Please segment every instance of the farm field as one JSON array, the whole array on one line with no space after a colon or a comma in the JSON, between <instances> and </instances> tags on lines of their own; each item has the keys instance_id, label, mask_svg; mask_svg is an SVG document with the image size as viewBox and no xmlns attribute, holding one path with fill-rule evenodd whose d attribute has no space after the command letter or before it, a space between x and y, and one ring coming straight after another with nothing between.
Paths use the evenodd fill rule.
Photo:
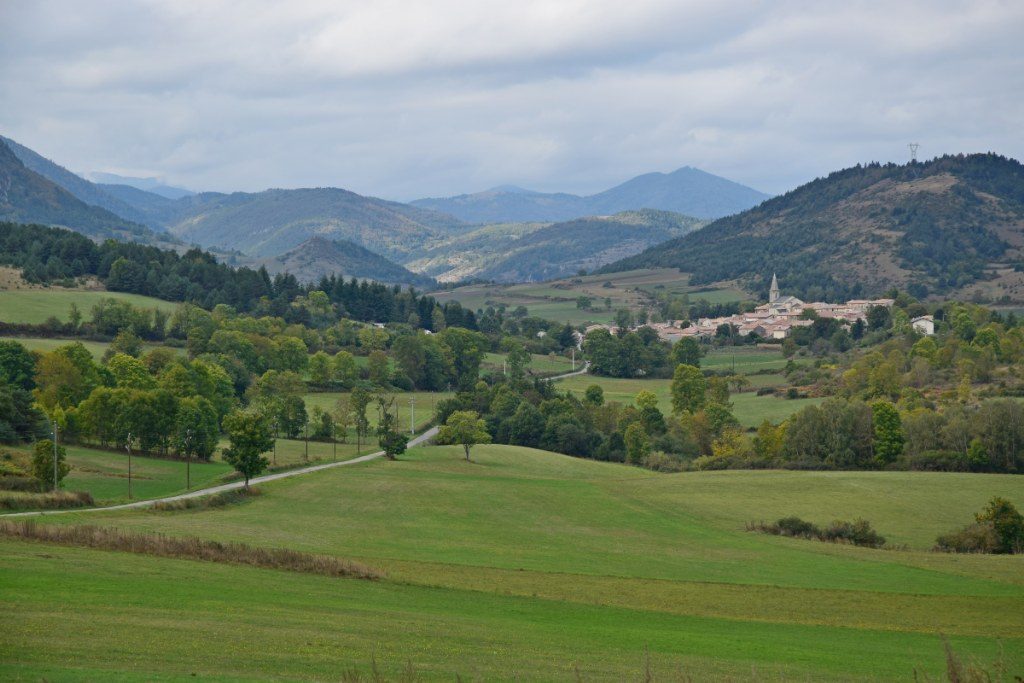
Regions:
<instances>
[{"instance_id":1,"label":"farm field","mask_svg":"<svg viewBox=\"0 0 1024 683\"><path fill-rule=\"evenodd\" d=\"M669 268L628 271L603 275L588 275L549 282L512 285L470 285L433 293L442 302L456 300L473 311L492 305L504 304L509 310L521 305L526 306L530 315L576 325L588 323L607 323L613 321L616 310L623 308L638 310L655 294L661 292L688 293L692 302L703 299L711 303L724 303L749 298L742 292L734 288L706 289L689 287L689 276ZM576 300L580 296L589 296L594 301L589 311L577 308ZM611 308L605 306L605 298L611 299Z\"/></svg>"},{"instance_id":2,"label":"farm field","mask_svg":"<svg viewBox=\"0 0 1024 683\"><path fill-rule=\"evenodd\" d=\"M531 360L527 368L527 373L540 376L547 376L571 372L573 368L571 358L558 355L551 355L531 354ZM506 357L505 353L487 353L482 364L482 370L501 371ZM577 357L576 369L581 367L582 361Z\"/></svg>"},{"instance_id":3,"label":"farm field","mask_svg":"<svg viewBox=\"0 0 1024 683\"><path fill-rule=\"evenodd\" d=\"M658 407L666 414L671 413L671 379L631 379L602 377L594 375L582 375L565 379L559 383L560 388L568 390L582 397L588 387L595 384L603 388L606 401L615 401L625 404L633 404L637 393L644 390L653 392L658 398ZM824 399L817 398L788 399L773 395L758 396L754 391L731 393L730 400L733 404L733 413L744 428L754 428L766 419L779 422L807 405L818 403ZM777 375L753 376L763 378L779 377Z\"/></svg>"},{"instance_id":4,"label":"farm field","mask_svg":"<svg viewBox=\"0 0 1024 683\"><path fill-rule=\"evenodd\" d=\"M51 351L57 347L76 342L82 343L98 362L109 347L111 343L80 339L39 338L27 337L0 337L0 339L17 341L30 350L43 353ZM185 348L167 347L157 344L143 343L143 353L146 353L157 347L171 348L179 355L184 356L186 352Z\"/></svg>"},{"instance_id":5,"label":"farm field","mask_svg":"<svg viewBox=\"0 0 1024 683\"><path fill-rule=\"evenodd\" d=\"M397 462L376 461L262 485L264 495L243 505L207 511L76 513L51 518L56 524L91 523L326 553L356 559L387 572L387 579L370 582L0 540L0 598L9 622L0 651L0 676L14 677L143 678L201 676L338 678L353 667L367 674L373 656L392 679L409 664L424 678L570 679L631 680L644 678L646 649L655 681L686 674L695 678L890 680L939 675L944 665L940 633L946 634L957 651L990 666L1000 655L1009 673L1024 667L1024 565L1021 557L951 556L927 552L937 534L962 525L993 494L1024 504L1024 479L1015 476L892 472L705 472L665 474L508 446L477 446L468 464L457 447L419 447ZM874 550L747 533L743 522L797 513L821 524L835 517L863 517L905 550ZM218 656L189 657L200 644Z\"/></svg>"},{"instance_id":6,"label":"farm field","mask_svg":"<svg viewBox=\"0 0 1024 683\"><path fill-rule=\"evenodd\" d=\"M87 320L94 305L104 298L111 298L126 301L137 307L150 309L155 308L168 312L173 312L179 304L150 297L128 293L84 290L68 290L56 288L0 291L0 322L37 324L45 322L49 317L54 317L63 322L67 321L70 306L73 302L78 306L83 316Z\"/></svg>"}]
</instances>

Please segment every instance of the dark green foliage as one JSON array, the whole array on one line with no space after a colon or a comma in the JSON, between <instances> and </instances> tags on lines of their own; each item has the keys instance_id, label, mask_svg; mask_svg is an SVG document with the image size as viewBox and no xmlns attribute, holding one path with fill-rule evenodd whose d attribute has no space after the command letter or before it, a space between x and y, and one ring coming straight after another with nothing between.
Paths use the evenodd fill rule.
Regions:
<instances>
[{"instance_id":1,"label":"dark green foliage","mask_svg":"<svg viewBox=\"0 0 1024 683\"><path fill-rule=\"evenodd\" d=\"M435 309L441 310L441 320L445 325L476 329L476 316L453 301L441 306L431 297L422 296L410 289L332 276L323 278L315 285L301 285L294 276L278 274L272 278L265 269L232 268L219 262L210 254L194 248L184 253L138 244L109 240L98 244L77 233L57 228L0 222L0 263L21 268L24 276L29 282L47 282L57 279L93 275L104 281L111 290L147 295L170 301L185 301L209 309L224 303L239 311L284 317L290 322L310 322L301 318L306 309L289 305L297 298L317 290L325 292L336 310L331 314L366 321L407 323L413 313L425 328L431 329Z\"/></svg>"},{"instance_id":2,"label":"dark green foliage","mask_svg":"<svg viewBox=\"0 0 1024 683\"><path fill-rule=\"evenodd\" d=\"M1024 517L1009 500L999 497L993 497L984 510L977 514L975 523L959 531L939 536L936 543L936 550L948 552L970 553L1017 554L1024 553Z\"/></svg>"},{"instance_id":3,"label":"dark green foliage","mask_svg":"<svg viewBox=\"0 0 1024 683\"><path fill-rule=\"evenodd\" d=\"M56 490L71 469L66 461L66 450L64 446L58 444L55 449L53 440L44 439L37 442L34 447L32 460L33 474L40 483L41 488L45 490ZM56 457L56 466L54 461Z\"/></svg>"},{"instance_id":4,"label":"dark green foliage","mask_svg":"<svg viewBox=\"0 0 1024 683\"><path fill-rule=\"evenodd\" d=\"M66 226L96 239L116 238L155 241L156 237L148 228L124 219L105 209L85 203L55 183L25 167L4 141L0 139L0 185L3 189L0 199L0 221L12 221Z\"/></svg>"},{"instance_id":5,"label":"dark green foliage","mask_svg":"<svg viewBox=\"0 0 1024 683\"><path fill-rule=\"evenodd\" d=\"M885 538L877 533L866 520L859 519L852 522L839 520L832 522L829 526L821 528L814 524L796 517L786 517L774 523L747 523L747 530L777 535L847 544L873 548L882 548L885 544Z\"/></svg>"},{"instance_id":6,"label":"dark green foliage","mask_svg":"<svg viewBox=\"0 0 1024 683\"><path fill-rule=\"evenodd\" d=\"M584 348L591 363L590 370L594 374L614 377L657 376L667 376L670 369L668 344L660 340L655 332L649 328L644 327L635 332L629 332L619 335L613 335L605 329L597 329L590 332L584 342Z\"/></svg>"},{"instance_id":7,"label":"dark green foliage","mask_svg":"<svg viewBox=\"0 0 1024 683\"><path fill-rule=\"evenodd\" d=\"M270 462L262 454L272 450L274 442L270 424L266 417L255 411L235 411L227 416L224 421L224 427L230 441L230 446L222 450L223 459L233 466L244 478L246 488L248 488L250 479L264 471Z\"/></svg>"}]
</instances>

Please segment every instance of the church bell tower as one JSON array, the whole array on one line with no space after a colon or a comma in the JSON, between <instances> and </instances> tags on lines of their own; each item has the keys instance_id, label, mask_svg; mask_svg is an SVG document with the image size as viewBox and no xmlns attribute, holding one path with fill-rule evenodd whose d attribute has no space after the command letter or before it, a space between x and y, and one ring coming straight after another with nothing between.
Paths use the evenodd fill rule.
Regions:
<instances>
[{"instance_id":1,"label":"church bell tower","mask_svg":"<svg viewBox=\"0 0 1024 683\"><path fill-rule=\"evenodd\" d=\"M774 303L780 298L780 293L776 274L773 273L773 276L770 288L769 295L769 303Z\"/></svg>"}]
</instances>

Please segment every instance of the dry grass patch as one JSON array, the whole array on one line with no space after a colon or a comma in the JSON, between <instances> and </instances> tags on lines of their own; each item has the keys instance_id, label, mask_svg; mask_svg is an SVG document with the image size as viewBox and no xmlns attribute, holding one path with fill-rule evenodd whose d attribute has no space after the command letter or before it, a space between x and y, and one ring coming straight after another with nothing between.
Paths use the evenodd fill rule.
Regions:
<instances>
[{"instance_id":1,"label":"dry grass patch","mask_svg":"<svg viewBox=\"0 0 1024 683\"><path fill-rule=\"evenodd\" d=\"M239 543L224 543L191 537L172 537L161 534L141 533L95 526L62 526L38 525L33 522L0 521L0 536L16 539L105 550L110 550L174 558L236 564L337 577L348 577L374 580L384 577L381 573L369 567L336 557L276 548L261 548Z\"/></svg>"},{"instance_id":2,"label":"dry grass patch","mask_svg":"<svg viewBox=\"0 0 1024 683\"><path fill-rule=\"evenodd\" d=\"M87 492L58 491L38 493L19 491L12 491L0 493L0 510L39 510L87 507L95 504L93 497Z\"/></svg>"}]
</instances>

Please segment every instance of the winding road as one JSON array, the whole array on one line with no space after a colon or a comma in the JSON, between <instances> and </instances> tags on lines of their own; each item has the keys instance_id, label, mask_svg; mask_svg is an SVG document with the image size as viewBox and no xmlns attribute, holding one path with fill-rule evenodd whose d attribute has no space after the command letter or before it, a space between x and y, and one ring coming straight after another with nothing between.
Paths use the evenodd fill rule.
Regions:
<instances>
[{"instance_id":1,"label":"winding road","mask_svg":"<svg viewBox=\"0 0 1024 683\"><path fill-rule=\"evenodd\" d=\"M246 484L242 481L237 481L170 496L102 507L59 509L61 510L42 510L3 514L0 518L23 517L60 514L110 511L145 508L159 503L198 498L241 488ZM318 464L260 476L250 479L250 484L258 484L348 465L371 461L385 455L382 450L347 460ZM438 427L434 426L410 440L408 446L412 447L425 443L438 434ZM586 373L589 367L588 361L581 370L551 377L547 381L556 381Z\"/></svg>"}]
</instances>

